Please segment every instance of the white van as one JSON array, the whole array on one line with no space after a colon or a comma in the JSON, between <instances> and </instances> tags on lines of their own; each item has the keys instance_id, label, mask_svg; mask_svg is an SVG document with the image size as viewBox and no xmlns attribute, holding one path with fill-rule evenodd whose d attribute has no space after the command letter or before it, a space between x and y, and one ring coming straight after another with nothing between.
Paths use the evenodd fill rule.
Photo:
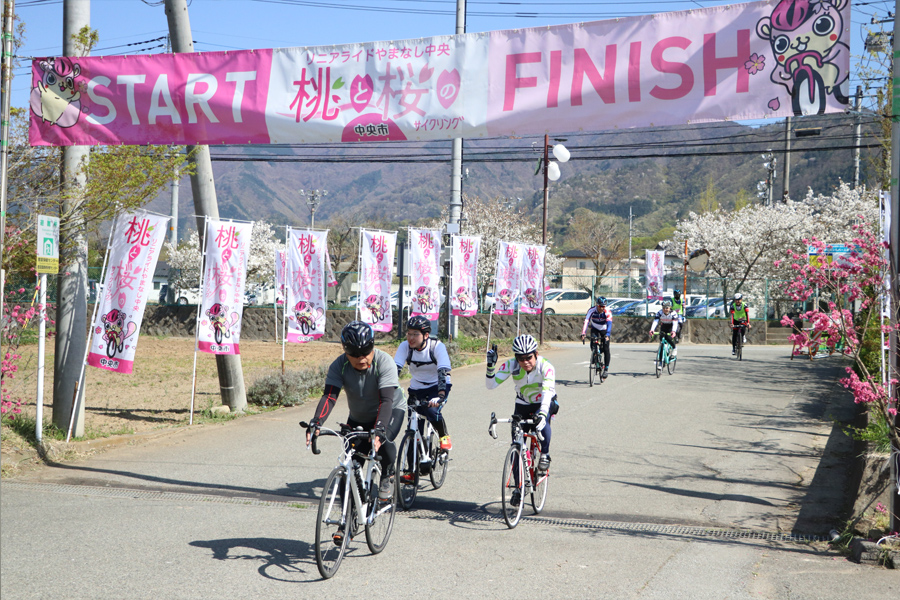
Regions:
<instances>
[{"instance_id":1,"label":"white van","mask_svg":"<svg viewBox=\"0 0 900 600\"><path fill-rule=\"evenodd\" d=\"M544 308L545 314L576 314L585 315L593 304L593 300L589 291L569 289L552 288L545 291Z\"/></svg>"}]
</instances>

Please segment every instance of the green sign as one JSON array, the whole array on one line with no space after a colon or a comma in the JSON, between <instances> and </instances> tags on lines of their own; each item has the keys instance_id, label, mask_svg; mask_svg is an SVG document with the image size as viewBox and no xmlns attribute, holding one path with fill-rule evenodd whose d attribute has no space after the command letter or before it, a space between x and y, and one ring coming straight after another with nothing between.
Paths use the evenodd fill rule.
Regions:
<instances>
[{"instance_id":1,"label":"green sign","mask_svg":"<svg viewBox=\"0 0 900 600\"><path fill-rule=\"evenodd\" d=\"M59 269L59 254L58 250L59 242L59 218L50 216L37 215L37 260L36 269L37 273L57 274Z\"/></svg>"}]
</instances>

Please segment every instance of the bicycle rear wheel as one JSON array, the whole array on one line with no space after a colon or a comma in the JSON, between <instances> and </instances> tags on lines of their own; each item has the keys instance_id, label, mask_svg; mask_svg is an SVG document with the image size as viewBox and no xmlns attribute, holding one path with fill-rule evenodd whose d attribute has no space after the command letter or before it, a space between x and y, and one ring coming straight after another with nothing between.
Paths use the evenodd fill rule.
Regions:
<instances>
[{"instance_id":1,"label":"bicycle rear wheel","mask_svg":"<svg viewBox=\"0 0 900 600\"><path fill-rule=\"evenodd\" d=\"M509 528L515 528L521 517L524 500L524 484L523 461L520 447L514 444L509 448L504 465L501 495L503 517ZM513 506L513 495L518 496L518 504Z\"/></svg>"},{"instance_id":2,"label":"bicycle rear wheel","mask_svg":"<svg viewBox=\"0 0 900 600\"><path fill-rule=\"evenodd\" d=\"M434 489L438 489L444 484L447 474L449 457L448 452L441 449L440 444L440 438L435 430L431 429L427 442L427 446L432 463L432 468L429 474Z\"/></svg>"},{"instance_id":3,"label":"bicycle rear wheel","mask_svg":"<svg viewBox=\"0 0 900 600\"><path fill-rule=\"evenodd\" d=\"M376 512L370 524L368 518L365 527L365 535L368 548L374 554L378 554L385 548L391 534L397 504L395 499L384 501L377 499L369 506L369 513ZM373 481L371 485L377 485L377 482Z\"/></svg>"},{"instance_id":4,"label":"bicycle rear wheel","mask_svg":"<svg viewBox=\"0 0 900 600\"><path fill-rule=\"evenodd\" d=\"M535 514L540 514L544 506L546 499L549 477L549 470L542 476L540 476L537 467L540 461L541 455L540 451L536 449L533 451L532 476L532 481L535 482L532 488L531 497L531 503Z\"/></svg>"},{"instance_id":5,"label":"bicycle rear wheel","mask_svg":"<svg viewBox=\"0 0 900 600\"><path fill-rule=\"evenodd\" d=\"M326 481L319 504L315 536L315 556L318 569L324 579L330 578L336 573L345 554L353 526L348 521L347 515L349 511L345 508L342 499L342 494L345 484L345 472L342 466L332 471ZM341 533L340 537L336 542L335 535ZM348 506L353 501L348 498L347 502Z\"/></svg>"},{"instance_id":6,"label":"bicycle rear wheel","mask_svg":"<svg viewBox=\"0 0 900 600\"><path fill-rule=\"evenodd\" d=\"M415 500L417 493L419 482L419 474L418 461L410 457L414 448L415 440L415 434L409 431L404 437L399 448L397 462L397 488L400 504L403 509L409 509Z\"/></svg>"}]
</instances>

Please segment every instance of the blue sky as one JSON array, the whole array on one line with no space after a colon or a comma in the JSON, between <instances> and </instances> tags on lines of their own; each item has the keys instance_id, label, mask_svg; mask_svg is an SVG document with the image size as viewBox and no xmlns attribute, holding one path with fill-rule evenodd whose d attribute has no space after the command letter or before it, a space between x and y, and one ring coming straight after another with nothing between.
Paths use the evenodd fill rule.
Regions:
<instances>
[{"instance_id":1,"label":"blue sky","mask_svg":"<svg viewBox=\"0 0 900 600\"><path fill-rule=\"evenodd\" d=\"M455 33L455 0L189 0L189 12L196 51L323 45L432 36ZM607 19L735 3L722 1L633 0L509 1L469 0L467 8L467 33ZM165 52L164 41L152 41L169 33L162 1L150 0L91 0L91 26L99 31L100 40L94 55ZM22 56L48 56L62 53L62 0L19 0L16 4L17 14L26 25L26 45L18 52ZM854 3L851 26L853 36L851 46L853 69L863 49L864 30L873 15L884 18L895 2L880 1ZM14 106L26 106L29 84L27 61L23 61L14 79L12 102ZM851 94L858 81L851 79Z\"/></svg>"}]
</instances>

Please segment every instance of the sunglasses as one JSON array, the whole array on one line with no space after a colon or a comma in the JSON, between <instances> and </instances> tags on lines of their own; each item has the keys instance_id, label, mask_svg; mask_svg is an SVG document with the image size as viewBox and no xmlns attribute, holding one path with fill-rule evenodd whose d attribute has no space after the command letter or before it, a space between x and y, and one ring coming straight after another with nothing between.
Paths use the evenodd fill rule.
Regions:
<instances>
[{"instance_id":1,"label":"sunglasses","mask_svg":"<svg viewBox=\"0 0 900 600\"><path fill-rule=\"evenodd\" d=\"M534 357L534 353L530 353L528 354L516 354L515 357L516 361L520 362L524 362L530 360Z\"/></svg>"},{"instance_id":2,"label":"sunglasses","mask_svg":"<svg viewBox=\"0 0 900 600\"><path fill-rule=\"evenodd\" d=\"M362 351L354 349L349 349L345 348L345 353L349 356L355 358L359 358L366 357L372 352L371 348L366 351Z\"/></svg>"}]
</instances>

